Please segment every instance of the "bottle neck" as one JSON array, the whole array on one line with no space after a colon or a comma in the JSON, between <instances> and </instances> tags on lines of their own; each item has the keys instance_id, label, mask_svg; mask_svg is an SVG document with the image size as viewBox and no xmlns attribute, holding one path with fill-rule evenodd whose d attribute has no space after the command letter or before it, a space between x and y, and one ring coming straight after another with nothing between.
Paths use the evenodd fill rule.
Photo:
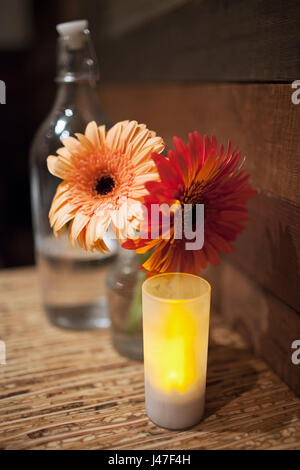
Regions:
<instances>
[{"instance_id":1,"label":"bottle neck","mask_svg":"<svg viewBox=\"0 0 300 470\"><path fill-rule=\"evenodd\" d=\"M74 36L59 36L57 44L57 70L56 81L58 84L58 89L54 107L64 108L66 113L70 113L70 117L74 113L79 110L81 115L86 121L94 119L100 122L105 121L105 117L99 114L99 96L98 98L96 83L98 79L98 65L96 56L91 39L89 30L86 29Z\"/></svg>"},{"instance_id":2,"label":"bottle neck","mask_svg":"<svg viewBox=\"0 0 300 470\"><path fill-rule=\"evenodd\" d=\"M57 69L56 82L61 83L86 82L90 82L91 86L98 80L98 66L97 59L91 39L89 30L86 29L74 36L59 36L57 43Z\"/></svg>"},{"instance_id":3,"label":"bottle neck","mask_svg":"<svg viewBox=\"0 0 300 470\"><path fill-rule=\"evenodd\" d=\"M69 82L63 82L59 83L55 104L55 107L63 106L67 108L74 109L83 109L88 108L93 109L97 104L99 99L97 93L96 81L83 80L78 81Z\"/></svg>"}]
</instances>

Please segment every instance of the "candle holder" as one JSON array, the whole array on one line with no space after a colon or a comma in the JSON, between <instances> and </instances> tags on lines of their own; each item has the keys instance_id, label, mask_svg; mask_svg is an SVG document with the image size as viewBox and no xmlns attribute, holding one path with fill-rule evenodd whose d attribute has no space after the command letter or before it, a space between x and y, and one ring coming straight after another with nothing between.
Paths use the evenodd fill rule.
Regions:
<instances>
[{"instance_id":1,"label":"candle holder","mask_svg":"<svg viewBox=\"0 0 300 470\"><path fill-rule=\"evenodd\" d=\"M151 277L143 283L143 334L146 407L149 418L157 425L170 429L183 429L196 424L201 420L204 412L206 380L207 356L211 288L208 282L198 276L182 273L168 273Z\"/></svg>"}]
</instances>

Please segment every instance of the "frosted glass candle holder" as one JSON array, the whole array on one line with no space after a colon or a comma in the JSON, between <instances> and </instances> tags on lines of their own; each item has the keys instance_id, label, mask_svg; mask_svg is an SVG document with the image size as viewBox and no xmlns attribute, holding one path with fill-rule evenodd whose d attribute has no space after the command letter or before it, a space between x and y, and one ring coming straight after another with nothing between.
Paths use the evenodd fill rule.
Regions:
<instances>
[{"instance_id":1,"label":"frosted glass candle holder","mask_svg":"<svg viewBox=\"0 0 300 470\"><path fill-rule=\"evenodd\" d=\"M157 425L170 429L183 429L196 424L201 420L204 412L206 381L207 357L211 289L209 283L198 276L181 273L169 273L155 276L146 280L143 285L143 329L146 408L149 418Z\"/></svg>"}]
</instances>

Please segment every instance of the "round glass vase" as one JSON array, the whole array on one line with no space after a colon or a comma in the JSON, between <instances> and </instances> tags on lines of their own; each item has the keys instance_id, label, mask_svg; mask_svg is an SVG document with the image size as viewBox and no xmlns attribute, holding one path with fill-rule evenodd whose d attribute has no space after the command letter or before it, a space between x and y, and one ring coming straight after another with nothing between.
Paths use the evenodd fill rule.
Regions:
<instances>
[{"instance_id":1,"label":"round glass vase","mask_svg":"<svg viewBox=\"0 0 300 470\"><path fill-rule=\"evenodd\" d=\"M143 345L142 322L142 285L145 279L146 272L138 269L143 261L142 257L129 250L122 249L109 274L107 280L107 291L108 307L111 323L111 329L112 341L115 348L120 354L130 359L143 361Z\"/></svg>"}]
</instances>

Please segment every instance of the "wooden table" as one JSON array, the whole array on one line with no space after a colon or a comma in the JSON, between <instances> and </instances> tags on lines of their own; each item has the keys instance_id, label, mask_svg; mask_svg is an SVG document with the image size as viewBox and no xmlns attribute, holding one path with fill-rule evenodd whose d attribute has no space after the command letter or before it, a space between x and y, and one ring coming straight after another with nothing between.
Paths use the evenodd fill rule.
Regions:
<instances>
[{"instance_id":1,"label":"wooden table","mask_svg":"<svg viewBox=\"0 0 300 470\"><path fill-rule=\"evenodd\" d=\"M0 449L300 449L300 401L263 361L254 357L245 345L239 335L229 330L219 317L213 317L209 355L207 386L206 415L201 424L182 433L158 428L146 416L144 402L143 367L141 363L130 361L118 355L112 348L108 331L77 332L63 331L49 325L40 307L36 271L32 268L0 271L0 339L6 342L7 356L7 365L0 365Z\"/></svg>"}]
</instances>

